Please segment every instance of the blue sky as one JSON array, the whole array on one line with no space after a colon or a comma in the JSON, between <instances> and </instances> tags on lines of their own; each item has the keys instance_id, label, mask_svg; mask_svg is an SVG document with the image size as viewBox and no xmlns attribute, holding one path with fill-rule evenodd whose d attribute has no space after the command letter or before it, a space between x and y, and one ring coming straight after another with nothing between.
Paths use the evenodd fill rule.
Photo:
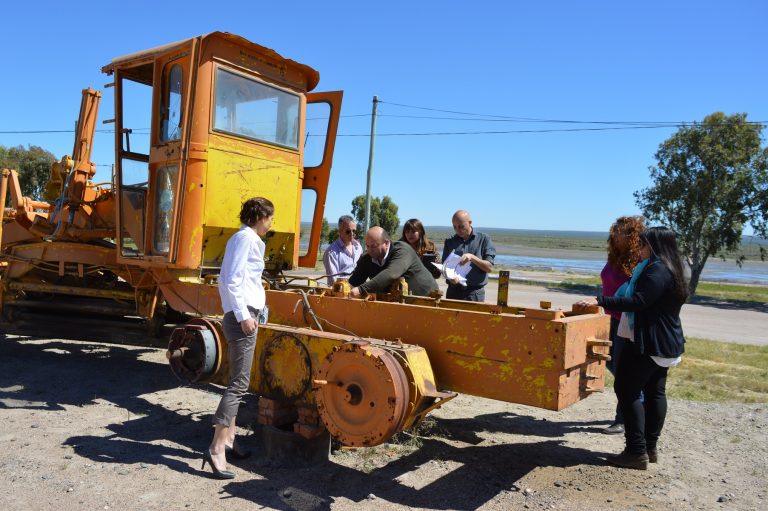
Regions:
<instances>
[{"instance_id":1,"label":"blue sky","mask_svg":"<svg viewBox=\"0 0 768 511\"><path fill-rule=\"evenodd\" d=\"M114 57L217 30L235 33L317 69L322 77L317 90L345 90L339 135L366 135L370 129L370 111L372 96L380 96L373 184L373 195L390 195L399 206L401 220L417 216L427 225L449 225L452 213L459 208L470 210L476 226L537 229L605 230L618 215L638 213L631 193L650 184L648 167L659 144L674 132L674 128L532 133L384 136L396 134L566 129L602 126L578 124L441 119L420 119L415 117L469 117L396 105L506 117L582 121L696 121L715 111L748 113L751 121L768 121L765 23L768 18L768 1L661 1L415 2L251 2L103 2L87 6L61 2L14 2L4 7L3 64L0 73L0 131L71 130L78 112L81 88L91 86L100 89L111 80L99 70ZM352 197L365 192L369 139L364 136L339 136L325 215L332 221L349 210ZM60 156L72 151L72 134L0 134L0 145L36 144ZM106 179L114 158L112 134L97 133L93 161L101 166L96 179ZM108 88L101 103L100 119L112 118L113 96Z\"/></svg>"}]
</instances>

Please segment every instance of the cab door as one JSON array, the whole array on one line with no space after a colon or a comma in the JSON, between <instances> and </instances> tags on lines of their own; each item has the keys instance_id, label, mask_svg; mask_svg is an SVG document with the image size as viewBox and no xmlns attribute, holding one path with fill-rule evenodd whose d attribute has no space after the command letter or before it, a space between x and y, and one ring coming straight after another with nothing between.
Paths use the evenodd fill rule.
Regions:
<instances>
[{"instance_id":1,"label":"cab door","mask_svg":"<svg viewBox=\"0 0 768 511\"><path fill-rule=\"evenodd\" d=\"M178 191L184 175L189 134L191 86L193 82L196 39L169 50L149 61L141 61L130 67L116 69L116 126L118 133L116 148L116 178L119 191L117 195L118 219L118 261L125 263L140 260L159 262L174 262L178 219L182 198Z\"/></svg>"},{"instance_id":2,"label":"cab door","mask_svg":"<svg viewBox=\"0 0 768 511\"><path fill-rule=\"evenodd\" d=\"M304 167L302 190L310 190L315 192L315 202L312 217L312 222L307 252L298 258L298 267L314 267L319 247L322 223L337 133L343 91L331 91L333 92L310 93L306 94L307 105L314 104L327 104L328 110L327 124L325 131L325 138L321 160L316 166Z\"/></svg>"},{"instance_id":3,"label":"cab door","mask_svg":"<svg viewBox=\"0 0 768 511\"><path fill-rule=\"evenodd\" d=\"M155 99L153 109L153 143L150 154L149 171L149 188L146 245L150 259L158 263L174 263L176 259L180 223L184 197L182 193L186 172L192 113L191 109L196 65L195 51L197 40L192 40L187 45L173 50L157 58L155 64Z\"/></svg>"}]
</instances>

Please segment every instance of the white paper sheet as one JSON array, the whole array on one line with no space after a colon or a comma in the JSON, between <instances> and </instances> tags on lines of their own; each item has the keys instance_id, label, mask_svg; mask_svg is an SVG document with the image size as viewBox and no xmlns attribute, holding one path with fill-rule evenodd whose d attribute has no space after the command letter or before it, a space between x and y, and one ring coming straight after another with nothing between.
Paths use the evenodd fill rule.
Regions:
<instances>
[{"instance_id":1,"label":"white paper sheet","mask_svg":"<svg viewBox=\"0 0 768 511\"><path fill-rule=\"evenodd\" d=\"M452 280L457 277L460 284L466 287L467 283L466 278L471 269L471 263L467 263L463 265L459 264L461 257L452 251L445 260L443 264L431 263L436 266L447 279Z\"/></svg>"}]
</instances>

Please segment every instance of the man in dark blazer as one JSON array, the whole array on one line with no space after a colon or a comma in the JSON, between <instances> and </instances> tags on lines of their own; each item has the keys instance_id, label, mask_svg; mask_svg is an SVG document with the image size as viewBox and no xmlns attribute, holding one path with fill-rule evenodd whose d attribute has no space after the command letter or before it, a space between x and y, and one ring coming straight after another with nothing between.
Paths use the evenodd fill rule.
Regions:
<instances>
[{"instance_id":1,"label":"man in dark blazer","mask_svg":"<svg viewBox=\"0 0 768 511\"><path fill-rule=\"evenodd\" d=\"M372 293L383 293L388 292L395 281L402 277L406 280L410 293L414 295L427 296L433 291L438 291L437 282L424 266L416 252L406 242L396 241L392 242L388 234L383 228L376 226L369 229L365 237L365 242L367 253L360 258L352 274L349 279L350 285L354 286L351 291L352 296L357 297Z\"/></svg>"}]
</instances>

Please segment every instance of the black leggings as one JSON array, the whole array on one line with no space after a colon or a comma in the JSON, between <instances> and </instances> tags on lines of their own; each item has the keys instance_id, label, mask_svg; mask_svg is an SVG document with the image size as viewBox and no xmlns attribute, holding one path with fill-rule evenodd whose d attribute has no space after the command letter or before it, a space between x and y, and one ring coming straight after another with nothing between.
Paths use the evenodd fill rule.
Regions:
<instances>
[{"instance_id":1,"label":"black leggings","mask_svg":"<svg viewBox=\"0 0 768 511\"><path fill-rule=\"evenodd\" d=\"M627 450L634 454L641 454L656 449L657 442L663 427L667 411L667 402L665 390L668 368L657 365L649 355L640 354L634 342L626 342L619 361L614 387L624 419L626 443ZM642 391L644 395L644 402L640 397Z\"/></svg>"}]
</instances>

